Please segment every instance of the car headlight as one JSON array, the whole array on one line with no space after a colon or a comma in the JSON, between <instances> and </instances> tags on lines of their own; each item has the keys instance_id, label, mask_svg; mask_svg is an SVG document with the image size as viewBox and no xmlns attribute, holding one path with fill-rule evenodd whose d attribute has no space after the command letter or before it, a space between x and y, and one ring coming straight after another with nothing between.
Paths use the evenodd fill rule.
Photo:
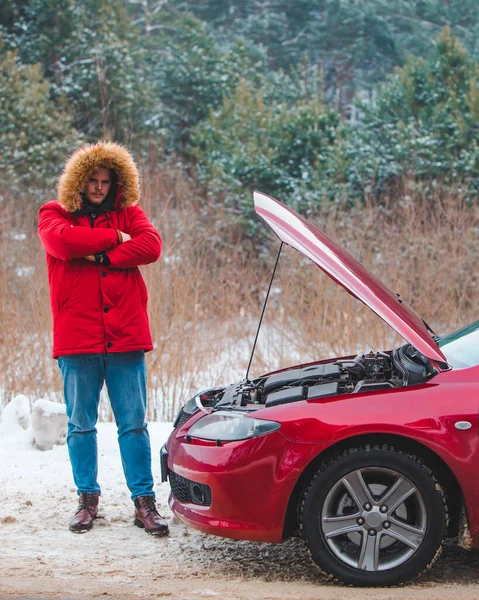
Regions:
<instances>
[{"instance_id":1,"label":"car headlight","mask_svg":"<svg viewBox=\"0 0 479 600\"><path fill-rule=\"evenodd\" d=\"M195 413L198 409L198 407L196 403L196 396L194 396L194 397L184 404L182 408L183 412L189 415L191 415Z\"/></svg>"},{"instance_id":2,"label":"car headlight","mask_svg":"<svg viewBox=\"0 0 479 600\"><path fill-rule=\"evenodd\" d=\"M205 416L193 424L188 433L189 436L208 440L215 440L228 441L243 440L264 435L277 430L281 427L281 423L256 419L247 417L244 413L234 414L219 411Z\"/></svg>"}]
</instances>

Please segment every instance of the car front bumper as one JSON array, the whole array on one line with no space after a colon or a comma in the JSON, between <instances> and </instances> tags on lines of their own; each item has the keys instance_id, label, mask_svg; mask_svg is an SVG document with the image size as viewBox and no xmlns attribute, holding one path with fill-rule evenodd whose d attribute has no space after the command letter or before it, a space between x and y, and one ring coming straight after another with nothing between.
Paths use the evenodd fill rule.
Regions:
<instances>
[{"instance_id":1,"label":"car front bumper","mask_svg":"<svg viewBox=\"0 0 479 600\"><path fill-rule=\"evenodd\" d=\"M300 444L289 441L278 431L262 436L246 440L218 444L209 441L187 438L187 427L182 427L172 433L165 447L161 450L162 477L168 474L171 483L182 477L193 496L185 501L185 497L179 498L174 484L169 499L170 509L185 523L207 533L228 538L280 543L283 539L283 531L288 503L298 478L306 466L324 447L319 444ZM197 503L202 498L199 493L192 499L199 486L203 490L210 488L209 505Z\"/></svg>"}]
</instances>

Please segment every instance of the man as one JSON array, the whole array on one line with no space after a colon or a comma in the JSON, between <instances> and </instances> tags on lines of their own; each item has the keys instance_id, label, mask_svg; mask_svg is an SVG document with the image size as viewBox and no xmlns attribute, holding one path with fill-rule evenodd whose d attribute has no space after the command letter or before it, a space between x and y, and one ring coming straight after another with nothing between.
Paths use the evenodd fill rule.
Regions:
<instances>
[{"instance_id":1,"label":"man","mask_svg":"<svg viewBox=\"0 0 479 600\"><path fill-rule=\"evenodd\" d=\"M140 193L138 170L129 152L116 143L98 143L78 149L68 160L58 186L58 201L49 202L40 208L38 231L46 253L53 320L53 357L57 359L63 377L65 402L69 420L67 442L74 479L79 496L78 508L70 523L70 531L83 532L90 529L97 514L100 489L97 479L97 454L96 427L100 392L105 381L118 430L118 438L124 474L135 505L135 524L153 535L168 535L168 526L157 510L154 497L150 443L146 423L146 374L144 353L153 348L147 313L147 291L138 266L157 261L161 252L161 238L138 204Z\"/></svg>"}]
</instances>

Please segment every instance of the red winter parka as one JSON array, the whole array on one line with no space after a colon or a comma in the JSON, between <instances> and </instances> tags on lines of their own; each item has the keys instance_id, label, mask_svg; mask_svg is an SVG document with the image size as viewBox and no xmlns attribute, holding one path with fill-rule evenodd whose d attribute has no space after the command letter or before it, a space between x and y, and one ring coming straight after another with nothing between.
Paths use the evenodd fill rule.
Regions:
<instances>
[{"instance_id":1,"label":"red winter parka","mask_svg":"<svg viewBox=\"0 0 479 600\"><path fill-rule=\"evenodd\" d=\"M99 143L79 149L70 157L59 183L59 200L46 203L40 208L38 229L40 238L46 252L53 324L53 357L70 354L120 352L139 350L149 351L153 348L147 313L147 290L138 266L157 261L161 252L161 238L143 211L137 204L139 197L139 179L136 165L127 150L115 143ZM99 210L90 214L78 214L83 202L82 192L92 171L100 167L114 170L118 177L116 197L113 210L105 211ZM84 256L106 252L110 262L109 266L100 265L87 261ZM131 235L131 240L119 244L118 230Z\"/></svg>"}]
</instances>

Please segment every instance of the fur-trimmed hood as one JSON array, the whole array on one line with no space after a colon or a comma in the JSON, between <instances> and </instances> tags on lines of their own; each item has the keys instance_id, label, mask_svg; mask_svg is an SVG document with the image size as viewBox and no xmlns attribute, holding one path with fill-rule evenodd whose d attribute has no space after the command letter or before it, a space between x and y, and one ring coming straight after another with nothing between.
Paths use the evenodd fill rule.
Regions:
<instances>
[{"instance_id":1,"label":"fur-trimmed hood","mask_svg":"<svg viewBox=\"0 0 479 600\"><path fill-rule=\"evenodd\" d=\"M115 205L116 208L125 208L137 204L140 198L139 172L131 154L121 145L111 142L98 142L98 143L85 146L74 152L68 160L59 181L58 188L58 200L61 206L68 212L74 212L82 208L82 199L81 192L85 189L85 185L90 174L96 169L101 167L115 170L118 177L118 188Z\"/></svg>"}]
</instances>

